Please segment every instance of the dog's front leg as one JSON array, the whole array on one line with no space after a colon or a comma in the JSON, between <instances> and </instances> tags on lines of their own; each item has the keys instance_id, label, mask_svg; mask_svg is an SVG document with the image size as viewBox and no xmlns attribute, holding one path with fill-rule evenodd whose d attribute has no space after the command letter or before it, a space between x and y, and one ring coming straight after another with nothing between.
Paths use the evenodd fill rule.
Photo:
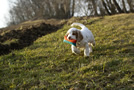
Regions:
<instances>
[{"instance_id":1,"label":"dog's front leg","mask_svg":"<svg viewBox=\"0 0 134 90\"><path fill-rule=\"evenodd\" d=\"M72 53L77 54L81 53L80 52L80 50L76 48L76 47L72 45L71 47L72 51Z\"/></svg>"},{"instance_id":2,"label":"dog's front leg","mask_svg":"<svg viewBox=\"0 0 134 90\"><path fill-rule=\"evenodd\" d=\"M89 57L90 52L89 49L89 45L87 44L86 43L84 51L84 55L85 57Z\"/></svg>"}]
</instances>

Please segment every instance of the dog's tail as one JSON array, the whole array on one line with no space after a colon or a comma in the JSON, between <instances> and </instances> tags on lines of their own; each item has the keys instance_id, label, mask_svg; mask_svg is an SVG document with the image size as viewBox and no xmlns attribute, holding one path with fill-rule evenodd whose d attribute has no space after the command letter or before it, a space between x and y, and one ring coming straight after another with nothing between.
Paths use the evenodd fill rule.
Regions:
<instances>
[{"instance_id":1,"label":"dog's tail","mask_svg":"<svg viewBox=\"0 0 134 90\"><path fill-rule=\"evenodd\" d=\"M70 26L74 27L72 26L78 26L82 28L86 28L84 27L86 26L80 23L74 23Z\"/></svg>"}]
</instances>

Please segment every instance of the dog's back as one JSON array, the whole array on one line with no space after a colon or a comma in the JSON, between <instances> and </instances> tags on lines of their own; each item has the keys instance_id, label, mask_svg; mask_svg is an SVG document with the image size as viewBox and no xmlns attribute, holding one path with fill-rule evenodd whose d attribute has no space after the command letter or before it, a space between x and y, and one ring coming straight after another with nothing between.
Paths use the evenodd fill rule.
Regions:
<instances>
[{"instance_id":1,"label":"dog's back","mask_svg":"<svg viewBox=\"0 0 134 90\"><path fill-rule=\"evenodd\" d=\"M95 42L94 37L91 31L84 25L80 23L74 23L70 26L74 27L72 26L78 26L82 28L80 31L81 31L83 35L85 40L86 40L94 46L95 46Z\"/></svg>"}]
</instances>

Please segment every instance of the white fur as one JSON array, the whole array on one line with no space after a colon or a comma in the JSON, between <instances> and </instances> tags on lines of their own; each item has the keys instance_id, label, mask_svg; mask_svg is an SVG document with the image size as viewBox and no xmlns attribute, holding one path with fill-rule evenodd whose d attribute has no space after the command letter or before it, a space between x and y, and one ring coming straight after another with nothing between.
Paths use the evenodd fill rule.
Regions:
<instances>
[{"instance_id":1,"label":"white fur","mask_svg":"<svg viewBox=\"0 0 134 90\"><path fill-rule=\"evenodd\" d=\"M67 34L67 39L71 38L72 39L77 39L76 36L77 35L73 35L73 31L78 31L76 30L80 31L83 37L84 38L80 41L77 41L76 46L76 47L72 45L71 47L72 51L72 53L79 54L80 52L81 51L77 48L84 48L84 56L89 56L89 55L92 51L92 46L95 46L95 41L94 37L92 33L85 25L78 23L74 23L70 26L74 27L72 26L79 26L83 29L80 30L76 28L70 28L67 33L68 35Z\"/></svg>"}]
</instances>

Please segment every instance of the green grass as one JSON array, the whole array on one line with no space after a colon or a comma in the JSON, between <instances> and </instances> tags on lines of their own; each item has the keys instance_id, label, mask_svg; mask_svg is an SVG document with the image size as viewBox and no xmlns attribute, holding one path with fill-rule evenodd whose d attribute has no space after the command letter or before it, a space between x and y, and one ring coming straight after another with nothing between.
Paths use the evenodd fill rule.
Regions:
<instances>
[{"instance_id":1,"label":"green grass","mask_svg":"<svg viewBox=\"0 0 134 90\"><path fill-rule=\"evenodd\" d=\"M83 19L75 18L75 21L85 24L93 33L96 41L96 45L93 49L93 53L91 53L90 58L84 58L82 51L80 55L75 55L71 54L70 45L63 42L63 37L70 26L65 25L60 29L56 32L49 34L37 39L32 45L21 50L13 50L9 55L0 56L0 89L47 89L51 90L58 89L76 89L80 90L80 89L84 90L91 89L105 89L130 90L134 88L134 14L119 14L119 15L100 17L91 18ZM68 22L73 22L71 18Z\"/></svg>"},{"instance_id":2,"label":"green grass","mask_svg":"<svg viewBox=\"0 0 134 90\"><path fill-rule=\"evenodd\" d=\"M6 45L10 45L12 43L17 43L18 41L18 39L10 39L12 40L8 40L2 43L2 44Z\"/></svg>"}]
</instances>

